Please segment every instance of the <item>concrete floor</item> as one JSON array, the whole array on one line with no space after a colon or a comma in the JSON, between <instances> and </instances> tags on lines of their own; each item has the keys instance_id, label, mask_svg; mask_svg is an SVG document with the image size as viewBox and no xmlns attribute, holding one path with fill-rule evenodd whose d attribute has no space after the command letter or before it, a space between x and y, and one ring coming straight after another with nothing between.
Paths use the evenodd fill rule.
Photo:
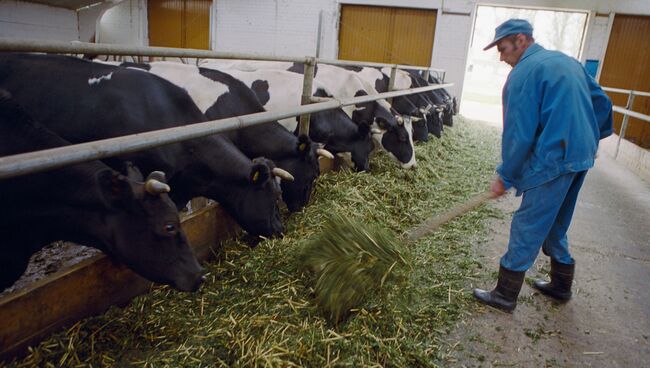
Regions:
<instances>
[{"instance_id":1,"label":"concrete floor","mask_svg":"<svg viewBox=\"0 0 650 368\"><path fill-rule=\"evenodd\" d=\"M573 298L568 304L558 305L525 284L519 298L519 305L513 314L507 314L488 307L459 324L449 337L449 363L456 366L579 367L630 367L647 366L650 352L650 186L607 155L600 155L594 168L590 170L582 189L569 233L570 248L577 264ZM506 249L511 215L493 222L489 242L475 246L487 272L497 271L500 257ZM540 255L535 265L527 274L528 282L537 277L545 277L549 267L548 257ZM493 204L511 214L519 205L521 199L509 194ZM486 288L493 286L494 278L487 283L481 282L476 286Z\"/></svg>"}]
</instances>

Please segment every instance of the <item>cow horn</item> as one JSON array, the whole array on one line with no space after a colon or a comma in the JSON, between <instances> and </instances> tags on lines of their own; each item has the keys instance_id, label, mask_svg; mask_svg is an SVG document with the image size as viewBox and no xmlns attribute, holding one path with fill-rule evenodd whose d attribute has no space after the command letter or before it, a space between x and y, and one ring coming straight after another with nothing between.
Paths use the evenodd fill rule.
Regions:
<instances>
[{"instance_id":1,"label":"cow horn","mask_svg":"<svg viewBox=\"0 0 650 368\"><path fill-rule=\"evenodd\" d=\"M277 168L273 168L272 171L273 175L274 175L284 180L290 181L294 181L294 177L290 173L283 169L279 168L275 167Z\"/></svg>"},{"instance_id":2,"label":"cow horn","mask_svg":"<svg viewBox=\"0 0 650 368\"><path fill-rule=\"evenodd\" d=\"M411 121L414 122L419 122L423 120L423 118L415 117L411 117Z\"/></svg>"},{"instance_id":3,"label":"cow horn","mask_svg":"<svg viewBox=\"0 0 650 368\"><path fill-rule=\"evenodd\" d=\"M149 194L156 195L170 192L171 189L169 185L155 179L148 179L145 183L145 189Z\"/></svg>"},{"instance_id":4,"label":"cow horn","mask_svg":"<svg viewBox=\"0 0 650 368\"><path fill-rule=\"evenodd\" d=\"M334 159L334 158L333 154L328 151L327 150L322 148L318 148L316 151L318 155L318 156L325 157L330 159Z\"/></svg>"}]
</instances>

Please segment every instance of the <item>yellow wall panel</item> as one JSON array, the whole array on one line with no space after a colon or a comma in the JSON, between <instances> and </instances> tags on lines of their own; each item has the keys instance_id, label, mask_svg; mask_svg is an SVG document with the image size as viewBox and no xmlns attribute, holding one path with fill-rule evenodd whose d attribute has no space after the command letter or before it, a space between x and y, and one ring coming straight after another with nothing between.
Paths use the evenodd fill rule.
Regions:
<instances>
[{"instance_id":1,"label":"yellow wall panel","mask_svg":"<svg viewBox=\"0 0 650 368\"><path fill-rule=\"evenodd\" d=\"M430 66L436 20L436 10L428 10L354 5L342 5L339 35L339 58L346 60L355 60L390 63L408 64L426 66Z\"/></svg>"},{"instance_id":2,"label":"yellow wall panel","mask_svg":"<svg viewBox=\"0 0 650 368\"><path fill-rule=\"evenodd\" d=\"M209 49L209 40L210 6L213 0L148 0L148 7L149 39L149 45L154 46L188 48L205 49Z\"/></svg>"},{"instance_id":3,"label":"yellow wall panel","mask_svg":"<svg viewBox=\"0 0 650 368\"><path fill-rule=\"evenodd\" d=\"M618 13L615 17L600 78L600 84L604 86L650 92L650 36L650 16L619 15ZM626 134L626 138L635 143L645 148L650 148L650 123L636 119L630 117ZM636 96L632 110L650 115L650 98ZM624 107L627 102L627 96L622 94L609 93L615 105ZM623 115L615 113L615 130L619 131Z\"/></svg>"}]
</instances>

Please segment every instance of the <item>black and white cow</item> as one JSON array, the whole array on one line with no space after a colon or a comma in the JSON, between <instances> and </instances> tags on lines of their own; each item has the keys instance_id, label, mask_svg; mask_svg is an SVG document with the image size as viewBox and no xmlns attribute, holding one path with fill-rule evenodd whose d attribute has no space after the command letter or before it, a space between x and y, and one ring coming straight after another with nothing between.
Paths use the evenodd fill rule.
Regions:
<instances>
[{"instance_id":1,"label":"black and white cow","mask_svg":"<svg viewBox=\"0 0 650 368\"><path fill-rule=\"evenodd\" d=\"M184 291L196 291L203 280L203 271L193 254L181 229L177 209L167 195L170 189L162 172L153 172L145 180L135 167L129 165L127 177L113 170L100 161L92 161L41 173L0 180L0 195L2 202L0 213L0 291L12 285L24 272L32 254L53 241L66 240L98 248L149 280L170 285ZM36 122L2 90L0 96L0 156L9 155L62 146L69 143Z\"/></svg>"},{"instance_id":2,"label":"black and white cow","mask_svg":"<svg viewBox=\"0 0 650 368\"><path fill-rule=\"evenodd\" d=\"M352 161L358 171L367 171L369 167L369 156L374 147L370 134L370 124L355 124L347 114L342 109L335 109L317 113L311 114L309 134L313 141L323 144L326 150L335 154L350 153ZM266 110L280 110L299 106L301 101L303 77L295 73L279 70L269 70L246 72L232 69L223 71L252 89ZM279 122L289 131L297 132L297 123L295 118L287 118ZM314 96L328 97L327 93L315 82L314 87Z\"/></svg>"},{"instance_id":3,"label":"black and white cow","mask_svg":"<svg viewBox=\"0 0 650 368\"><path fill-rule=\"evenodd\" d=\"M430 103L418 95L410 95L392 98L391 107L405 118L410 117L413 128L413 141L428 141L428 134L430 130L426 127L429 119L429 115ZM345 66L345 69L353 72L366 83L373 85L375 90L379 93L388 92L389 77L383 73L380 69L367 67Z\"/></svg>"},{"instance_id":4,"label":"black and white cow","mask_svg":"<svg viewBox=\"0 0 650 368\"><path fill-rule=\"evenodd\" d=\"M282 198L291 212L298 211L309 202L314 182L319 174L319 156L333 158L332 154L312 143L308 136L297 137L282 126L276 120L265 124L244 128L224 133L240 150L250 158L264 156L274 161L276 165L292 174L294 181L282 181ZM242 82L223 72L175 62L154 62L146 64L123 63L122 66L140 68L163 78L186 90L199 108L209 120L214 120L256 113L265 111L254 92Z\"/></svg>"},{"instance_id":5,"label":"black and white cow","mask_svg":"<svg viewBox=\"0 0 650 368\"><path fill-rule=\"evenodd\" d=\"M404 168L410 168L416 166L415 152L413 148L412 127L410 120L397 119L391 112L391 107L384 99L342 108L352 119L356 124L370 124L373 128L373 140ZM319 65L314 81L319 83L320 87L335 98L343 98L363 96L377 93L371 85L366 84L355 74L344 69L327 65ZM241 65L235 61L227 62L209 60L202 63L202 67L218 69L228 65L232 68L227 71L233 70L264 73L264 71L279 70L291 64L286 70L297 73L303 69L293 68L293 64L268 62L241 61Z\"/></svg>"},{"instance_id":6,"label":"black and white cow","mask_svg":"<svg viewBox=\"0 0 650 368\"><path fill-rule=\"evenodd\" d=\"M442 111L442 124L449 126L453 126L453 116L457 113L455 105L456 105L455 99L444 89L437 89L425 93L428 98L436 105L436 107ZM425 80L419 71L409 70L408 72L412 80L413 85L418 86L426 86L431 83L440 84L440 81L436 78L432 76L429 77L429 81Z\"/></svg>"},{"instance_id":7,"label":"black and white cow","mask_svg":"<svg viewBox=\"0 0 650 368\"><path fill-rule=\"evenodd\" d=\"M97 63L70 57L50 55L0 53L0 87L9 91L18 103L27 108L37 121L71 143L90 141L205 121L205 117L185 91L169 82L150 73ZM114 167L121 167L124 160L129 160L145 171L161 170L166 172L170 184L175 190L169 194L180 209L193 197L204 196L218 201L243 229L254 235L272 236L283 231L277 202L281 193L279 185L274 178L275 174L287 177L286 172L275 167L272 161L262 158L252 161L225 137L216 135L131 153L106 161Z\"/></svg>"}]
</instances>

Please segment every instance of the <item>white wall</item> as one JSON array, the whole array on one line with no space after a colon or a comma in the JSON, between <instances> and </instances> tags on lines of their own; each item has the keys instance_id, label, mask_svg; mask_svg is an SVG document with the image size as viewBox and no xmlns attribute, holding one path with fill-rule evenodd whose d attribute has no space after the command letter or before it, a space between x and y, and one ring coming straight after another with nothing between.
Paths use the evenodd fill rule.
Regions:
<instances>
[{"instance_id":1,"label":"white wall","mask_svg":"<svg viewBox=\"0 0 650 368\"><path fill-rule=\"evenodd\" d=\"M13 38L45 40L70 41L75 41L79 40L77 16L75 11L66 9L53 7L31 3L27 3L18 1L0 0L0 37Z\"/></svg>"},{"instance_id":2,"label":"white wall","mask_svg":"<svg viewBox=\"0 0 650 368\"><path fill-rule=\"evenodd\" d=\"M456 84L452 91L460 96L464 78L467 55L472 33L473 23L477 4L550 8L585 11L602 14L591 19L585 41L583 58L602 60L608 39L608 17L603 15L611 12L631 14L650 15L650 0L642 0L435 0L214 0L214 13L216 18L213 45L216 51L299 57L315 55L318 35L319 14L322 20L319 54L322 58L337 58L340 4L355 4L433 9L438 10L436 32L432 54L432 66L447 70L446 80ZM146 0L128 0L106 14L101 21L100 38L101 42L147 45Z\"/></svg>"},{"instance_id":3,"label":"white wall","mask_svg":"<svg viewBox=\"0 0 650 368\"><path fill-rule=\"evenodd\" d=\"M323 10L323 37L327 40L321 40L321 58L325 54L332 55L333 33L337 11L336 3L332 0L216 0L216 51L240 52L284 56L314 56L316 52L319 18L319 13Z\"/></svg>"},{"instance_id":4,"label":"white wall","mask_svg":"<svg viewBox=\"0 0 650 368\"><path fill-rule=\"evenodd\" d=\"M129 45L144 46L148 45L146 14L147 9L146 4L146 0L126 0L104 11L98 22L96 40L99 43L105 43Z\"/></svg>"}]
</instances>

